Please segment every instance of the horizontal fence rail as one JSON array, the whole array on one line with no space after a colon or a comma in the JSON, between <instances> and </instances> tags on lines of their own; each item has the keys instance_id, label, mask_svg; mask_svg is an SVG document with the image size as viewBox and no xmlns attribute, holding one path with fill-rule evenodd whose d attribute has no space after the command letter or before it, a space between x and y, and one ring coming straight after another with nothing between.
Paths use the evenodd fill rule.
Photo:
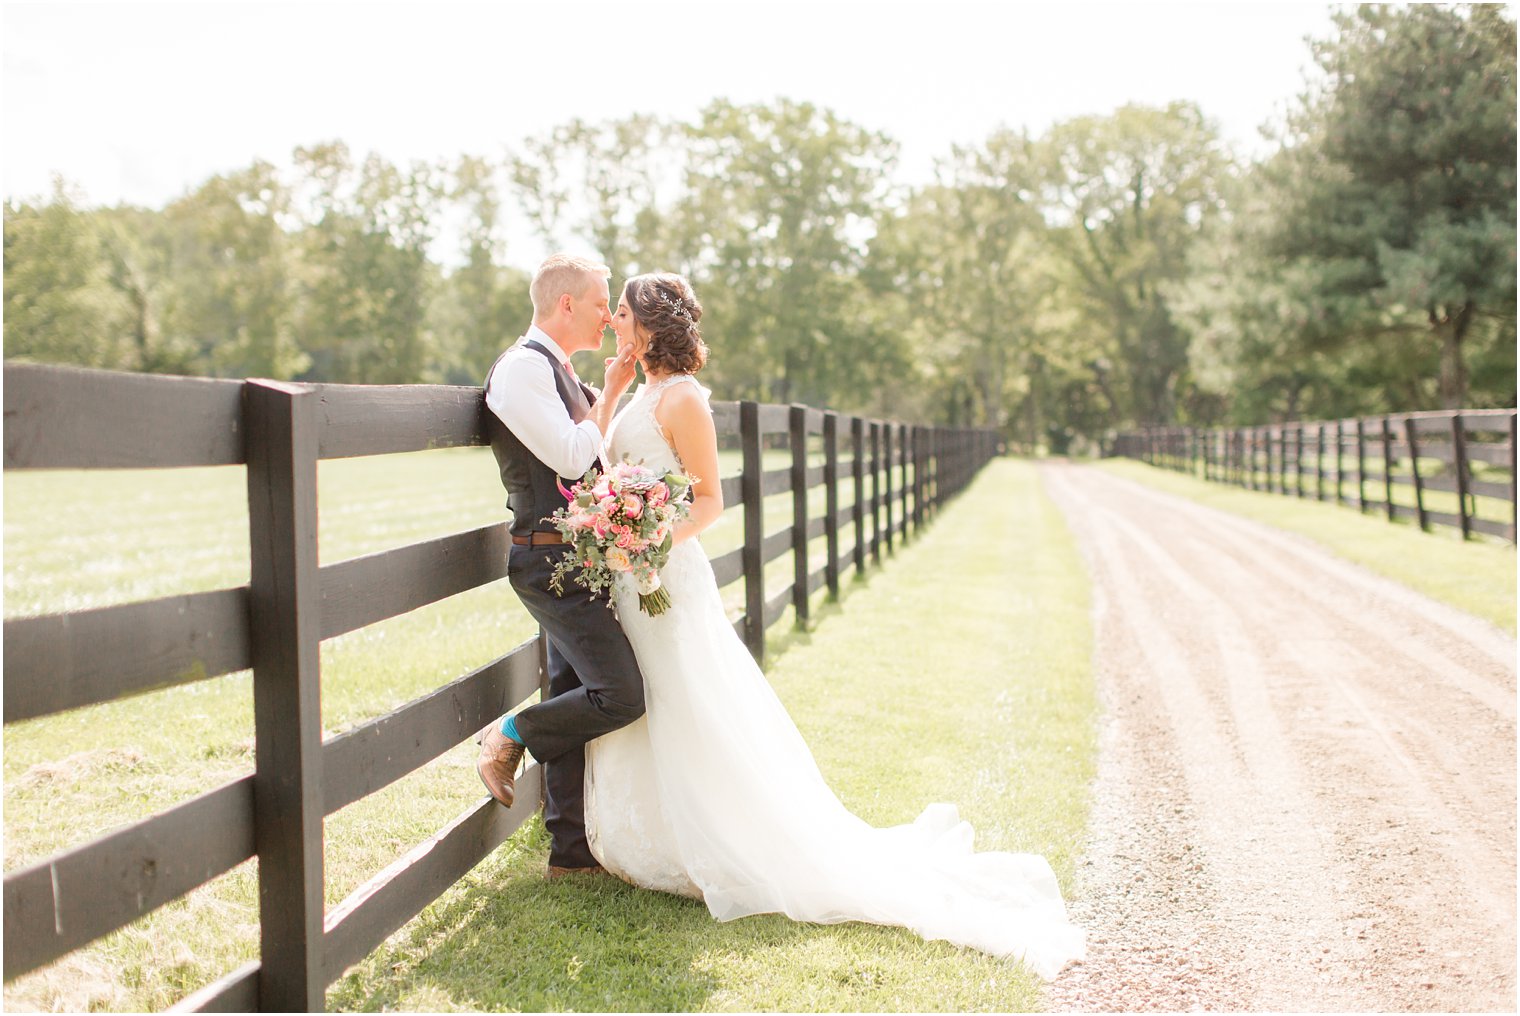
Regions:
<instances>
[{"instance_id":1,"label":"horizontal fence rail","mask_svg":"<svg viewBox=\"0 0 1520 1016\"><path fill-rule=\"evenodd\" d=\"M324 739L320 724L320 642L504 578L508 543L505 522L327 565L317 564L316 468L319 460L488 444L481 388L437 386L365 386L210 380L7 363L4 377L5 469L98 469L244 465L247 475L251 577L247 586L59 614L8 619L4 626L4 721L7 725L243 670L254 671L255 772L123 828L4 876L4 978L11 981L146 915L256 856L259 860L260 958L181 999L177 1010L322 1010L325 988L474 867L537 810L543 787L536 763L520 779L515 807L505 810L488 797L389 865L330 911L323 905L322 818L399 780L466 740L489 721L547 689L541 639L529 640L487 664L385 715ZM711 561L720 586L744 582L744 611L734 626L758 661L765 658L767 630L790 609L805 624L818 590L837 594L846 571L858 574L920 528L997 453L996 434L983 430L920 427L795 406L715 401L712 408L720 440L737 443L744 468L720 480L725 503L744 512L744 544ZM766 565L791 554L790 581L767 590ZM784 493L791 503L770 531L765 498ZM821 515L808 494L822 492Z\"/></svg>"},{"instance_id":2,"label":"horizontal fence rail","mask_svg":"<svg viewBox=\"0 0 1520 1016\"><path fill-rule=\"evenodd\" d=\"M1516 542L1516 409L1421 412L1323 422L1292 423L1232 429L1154 428L1118 434L1111 453L1244 488L1353 506L1364 513L1382 513L1389 521L1408 519L1427 531L1438 525L1459 529L1464 539L1480 533Z\"/></svg>"}]
</instances>

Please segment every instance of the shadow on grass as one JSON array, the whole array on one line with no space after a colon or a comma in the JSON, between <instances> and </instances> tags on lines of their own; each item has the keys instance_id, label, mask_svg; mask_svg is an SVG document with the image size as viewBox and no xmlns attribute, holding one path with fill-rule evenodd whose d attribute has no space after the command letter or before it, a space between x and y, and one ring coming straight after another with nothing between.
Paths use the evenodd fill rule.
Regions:
<instances>
[{"instance_id":1,"label":"shadow on grass","mask_svg":"<svg viewBox=\"0 0 1520 1016\"><path fill-rule=\"evenodd\" d=\"M543 876L548 837L536 819L495 856L469 875L450 893L331 988L328 1009L370 1011L420 1010L541 1011L690 1011L704 1008L719 986L703 959L764 952L820 930L770 914L719 925L697 901L635 888L607 876L575 876L549 882Z\"/></svg>"},{"instance_id":2,"label":"shadow on grass","mask_svg":"<svg viewBox=\"0 0 1520 1016\"><path fill-rule=\"evenodd\" d=\"M810 617L805 624L777 624L767 631L766 652L767 666L792 649L810 645L812 632L825 621L843 614L846 603L854 592L865 589L881 566L872 562L864 574L854 572L853 568L841 574L838 597L834 597L823 591L814 593L810 606ZM893 550L882 549L882 564L891 561L903 544L899 543Z\"/></svg>"},{"instance_id":3,"label":"shadow on grass","mask_svg":"<svg viewBox=\"0 0 1520 1016\"><path fill-rule=\"evenodd\" d=\"M768 967L766 952L783 952L803 938L850 935L844 928L795 923L782 915L760 915L726 923L716 922L700 902L632 887L606 876L578 876L550 882L543 878L549 842L540 819L535 818L440 900L330 988L328 1009L367 1011L423 1010L534 1011L694 1011L713 1007L714 995L723 989L713 970L739 957ZM817 594L807 624L775 625L767 645L768 663L810 643L816 626L843 615L846 601L870 582L870 573L843 577L838 598ZM900 929L875 929L879 933L903 938L897 947L922 948L923 943Z\"/></svg>"}]
</instances>

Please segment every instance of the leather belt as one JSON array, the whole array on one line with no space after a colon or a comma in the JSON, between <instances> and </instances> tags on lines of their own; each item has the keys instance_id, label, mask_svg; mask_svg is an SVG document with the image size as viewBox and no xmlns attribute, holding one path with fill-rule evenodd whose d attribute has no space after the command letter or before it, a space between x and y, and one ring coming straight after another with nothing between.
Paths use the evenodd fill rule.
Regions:
<instances>
[{"instance_id":1,"label":"leather belt","mask_svg":"<svg viewBox=\"0 0 1520 1016\"><path fill-rule=\"evenodd\" d=\"M526 535L512 535L511 540L513 544L521 546L535 546L561 544L565 542L564 537L559 532L546 532L536 531Z\"/></svg>"}]
</instances>

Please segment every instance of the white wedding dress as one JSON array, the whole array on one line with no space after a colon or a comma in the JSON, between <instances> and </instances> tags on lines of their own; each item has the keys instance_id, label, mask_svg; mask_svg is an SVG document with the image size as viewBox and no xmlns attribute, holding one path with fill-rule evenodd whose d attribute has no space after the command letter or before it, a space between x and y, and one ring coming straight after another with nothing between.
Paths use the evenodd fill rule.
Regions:
<instances>
[{"instance_id":1,"label":"white wedding dress","mask_svg":"<svg viewBox=\"0 0 1520 1016\"><path fill-rule=\"evenodd\" d=\"M973 831L951 804L932 804L912 824L876 830L847 811L826 784L806 744L726 616L710 565L697 540L677 545L660 576L673 605L658 617L641 612L632 582L621 583L616 591L617 612L644 674L647 711L645 718L587 744L585 815L591 850L606 868L636 885L701 899L718 921L774 911L808 923L859 921L910 928L926 939L942 939L999 956L1021 959L1046 979L1084 953L1084 932L1069 923L1053 871L1040 855L972 851ZM629 460L661 470L681 467L652 414L664 387L696 380L679 375L658 386L644 386L617 418L608 438L609 461Z\"/></svg>"}]
</instances>

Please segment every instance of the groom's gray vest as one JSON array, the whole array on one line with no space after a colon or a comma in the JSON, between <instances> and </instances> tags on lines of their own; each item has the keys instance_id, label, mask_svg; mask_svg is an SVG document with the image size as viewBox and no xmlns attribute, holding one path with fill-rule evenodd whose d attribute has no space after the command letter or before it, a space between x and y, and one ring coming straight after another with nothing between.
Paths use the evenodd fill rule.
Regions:
<instances>
[{"instance_id":1,"label":"groom's gray vest","mask_svg":"<svg viewBox=\"0 0 1520 1016\"><path fill-rule=\"evenodd\" d=\"M488 408L485 413L487 431L503 484L508 494L507 506L513 514L510 530L513 535L524 535L534 531L555 532L555 526L543 520L567 502L557 487L562 481L566 487L581 477L558 478L553 470L535 456ZM543 355L550 363L558 393L572 421L579 423L586 417L595 398L591 391L574 379L549 350L530 340L524 346ZM493 364L486 377L487 386L496 367L508 353L504 352Z\"/></svg>"}]
</instances>

